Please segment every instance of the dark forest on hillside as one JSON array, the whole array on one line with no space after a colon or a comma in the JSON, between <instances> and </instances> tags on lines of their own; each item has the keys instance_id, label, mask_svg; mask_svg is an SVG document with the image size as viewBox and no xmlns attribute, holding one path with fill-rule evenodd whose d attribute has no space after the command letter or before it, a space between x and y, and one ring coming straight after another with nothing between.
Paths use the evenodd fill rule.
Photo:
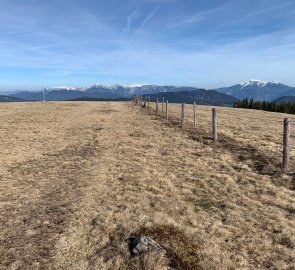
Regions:
<instances>
[{"instance_id":1,"label":"dark forest on hillside","mask_svg":"<svg viewBox=\"0 0 295 270\"><path fill-rule=\"evenodd\" d=\"M290 102L280 103L273 101L274 102L259 101L255 101L252 99L246 99L248 98L241 100L235 102L234 105L235 108L241 108L254 109L267 111L276 112L286 113L291 114L295 114L295 103Z\"/></svg>"}]
</instances>

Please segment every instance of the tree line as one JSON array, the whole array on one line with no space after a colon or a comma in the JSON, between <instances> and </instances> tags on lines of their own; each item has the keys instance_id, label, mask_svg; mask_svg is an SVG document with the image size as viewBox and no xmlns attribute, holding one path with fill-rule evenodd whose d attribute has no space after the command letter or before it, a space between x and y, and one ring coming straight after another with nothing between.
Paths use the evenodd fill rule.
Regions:
<instances>
[{"instance_id":1,"label":"tree line","mask_svg":"<svg viewBox=\"0 0 295 270\"><path fill-rule=\"evenodd\" d=\"M246 98L246 99L236 101L234 104L235 109L236 108L241 108L254 109L267 111L276 112L286 113L291 114L295 114L295 103L288 102L284 103L278 103L274 101L273 102L259 101L255 101L251 99Z\"/></svg>"}]
</instances>

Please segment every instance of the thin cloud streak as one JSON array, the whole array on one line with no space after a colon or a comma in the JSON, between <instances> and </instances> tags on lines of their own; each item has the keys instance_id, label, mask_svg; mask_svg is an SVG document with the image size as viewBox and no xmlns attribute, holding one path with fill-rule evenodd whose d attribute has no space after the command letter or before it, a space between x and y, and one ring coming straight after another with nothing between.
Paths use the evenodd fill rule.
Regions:
<instances>
[{"instance_id":1,"label":"thin cloud streak","mask_svg":"<svg viewBox=\"0 0 295 270\"><path fill-rule=\"evenodd\" d=\"M140 16L140 13L138 9L136 9L128 16L127 21L126 28L124 29L128 30L126 31L131 30L132 26L132 22Z\"/></svg>"},{"instance_id":2,"label":"thin cloud streak","mask_svg":"<svg viewBox=\"0 0 295 270\"><path fill-rule=\"evenodd\" d=\"M178 21L170 23L165 26L165 28L174 28L187 25L188 24L192 24L208 20L212 19L212 17L217 16L218 16L218 13L223 9L219 8L215 8L211 10L198 12L192 15L187 18L182 19Z\"/></svg>"},{"instance_id":3,"label":"thin cloud streak","mask_svg":"<svg viewBox=\"0 0 295 270\"><path fill-rule=\"evenodd\" d=\"M143 21L140 26L137 30L138 31L142 30L145 26L155 15L159 9L159 6L156 6L146 17Z\"/></svg>"}]
</instances>

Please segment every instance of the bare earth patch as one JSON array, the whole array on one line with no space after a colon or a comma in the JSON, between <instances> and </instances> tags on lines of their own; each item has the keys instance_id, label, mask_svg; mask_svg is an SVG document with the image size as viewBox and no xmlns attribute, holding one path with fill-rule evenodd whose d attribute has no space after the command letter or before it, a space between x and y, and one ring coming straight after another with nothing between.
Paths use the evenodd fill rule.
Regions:
<instances>
[{"instance_id":1,"label":"bare earth patch","mask_svg":"<svg viewBox=\"0 0 295 270\"><path fill-rule=\"evenodd\" d=\"M198 131L182 130L127 103L96 102L58 103L43 103L0 104L1 113L0 184L0 269L142 269L194 269L295 269L295 192L292 188L293 174L282 175L278 167L280 160L275 154L280 150L281 114L267 114L272 131L261 133L258 119L265 119L264 112L219 108L222 139L217 145L205 138L210 132L210 107L199 106L200 124ZM165 256L154 253L132 258L128 249L128 237L146 234L167 250ZM171 108L177 123L178 106Z\"/></svg>"}]
</instances>

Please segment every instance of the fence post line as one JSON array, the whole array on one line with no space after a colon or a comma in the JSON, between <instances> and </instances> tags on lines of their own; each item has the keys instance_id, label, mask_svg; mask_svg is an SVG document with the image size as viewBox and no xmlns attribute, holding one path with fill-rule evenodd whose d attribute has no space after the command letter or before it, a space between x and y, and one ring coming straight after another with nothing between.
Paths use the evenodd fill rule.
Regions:
<instances>
[{"instance_id":1,"label":"fence post line","mask_svg":"<svg viewBox=\"0 0 295 270\"><path fill-rule=\"evenodd\" d=\"M186 104L182 103L181 112L181 116L180 127L183 128L184 126L184 109L185 105Z\"/></svg>"},{"instance_id":2,"label":"fence post line","mask_svg":"<svg viewBox=\"0 0 295 270\"><path fill-rule=\"evenodd\" d=\"M158 116L159 110L159 100L157 97L156 102L156 116Z\"/></svg>"},{"instance_id":3,"label":"fence post line","mask_svg":"<svg viewBox=\"0 0 295 270\"><path fill-rule=\"evenodd\" d=\"M217 112L216 108L213 108L212 111L212 133L213 141L217 141Z\"/></svg>"},{"instance_id":4,"label":"fence post line","mask_svg":"<svg viewBox=\"0 0 295 270\"><path fill-rule=\"evenodd\" d=\"M165 100L163 96L162 101L162 113L164 113L164 100Z\"/></svg>"},{"instance_id":5,"label":"fence post line","mask_svg":"<svg viewBox=\"0 0 295 270\"><path fill-rule=\"evenodd\" d=\"M289 118L285 118L284 121L284 125L283 142L283 168L285 172L288 171L289 166L290 150L289 139L290 141L290 122Z\"/></svg>"},{"instance_id":6,"label":"fence post line","mask_svg":"<svg viewBox=\"0 0 295 270\"><path fill-rule=\"evenodd\" d=\"M166 118L168 121L168 100L166 100Z\"/></svg>"},{"instance_id":7,"label":"fence post line","mask_svg":"<svg viewBox=\"0 0 295 270\"><path fill-rule=\"evenodd\" d=\"M194 128L196 128L196 102L194 102L193 105L193 118Z\"/></svg>"}]
</instances>

